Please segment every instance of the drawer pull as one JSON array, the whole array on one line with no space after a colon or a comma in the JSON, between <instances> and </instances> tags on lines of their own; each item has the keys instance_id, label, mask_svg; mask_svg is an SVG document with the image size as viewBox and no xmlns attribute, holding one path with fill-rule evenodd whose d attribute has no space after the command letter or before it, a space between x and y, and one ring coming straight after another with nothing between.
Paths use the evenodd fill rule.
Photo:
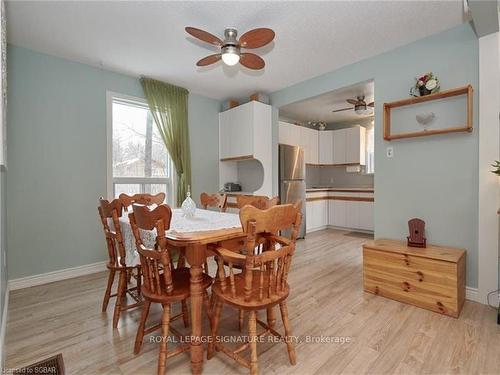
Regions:
<instances>
[{"instance_id":1,"label":"drawer pull","mask_svg":"<svg viewBox=\"0 0 500 375\"><path fill-rule=\"evenodd\" d=\"M407 292L410 290L410 284L407 282L403 282L403 289L406 293Z\"/></svg>"},{"instance_id":2,"label":"drawer pull","mask_svg":"<svg viewBox=\"0 0 500 375\"><path fill-rule=\"evenodd\" d=\"M445 312L445 308L443 304L439 301L437 303L438 308L440 311L441 312Z\"/></svg>"},{"instance_id":3,"label":"drawer pull","mask_svg":"<svg viewBox=\"0 0 500 375\"><path fill-rule=\"evenodd\" d=\"M420 271L418 271L416 272L419 277L418 281L421 282L424 280L424 274Z\"/></svg>"}]
</instances>

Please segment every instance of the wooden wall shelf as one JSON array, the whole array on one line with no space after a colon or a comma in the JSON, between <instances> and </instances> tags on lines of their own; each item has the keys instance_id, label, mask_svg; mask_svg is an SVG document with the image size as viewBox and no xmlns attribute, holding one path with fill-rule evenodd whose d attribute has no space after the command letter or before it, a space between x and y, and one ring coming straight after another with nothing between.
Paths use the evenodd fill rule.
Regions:
<instances>
[{"instance_id":1,"label":"wooden wall shelf","mask_svg":"<svg viewBox=\"0 0 500 375\"><path fill-rule=\"evenodd\" d=\"M437 93L419 97L414 97L384 104L384 118L383 122L384 130L384 139L389 141L399 139L419 137L458 132L472 132L473 128L472 122L473 100L473 89L471 85L448 90ZM391 109L399 107L408 106L425 102L452 97L461 95L467 95L467 115L466 124L462 126L457 126L446 128L394 134L391 134Z\"/></svg>"}]
</instances>

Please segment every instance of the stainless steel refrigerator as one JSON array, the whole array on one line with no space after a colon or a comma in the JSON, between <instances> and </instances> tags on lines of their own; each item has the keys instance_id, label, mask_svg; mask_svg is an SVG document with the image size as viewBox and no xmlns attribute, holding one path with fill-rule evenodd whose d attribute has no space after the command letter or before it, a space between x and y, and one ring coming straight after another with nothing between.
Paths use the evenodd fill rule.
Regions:
<instances>
[{"instance_id":1,"label":"stainless steel refrigerator","mask_svg":"<svg viewBox=\"0 0 500 375\"><path fill-rule=\"evenodd\" d=\"M302 200L302 210L303 218L299 234L299 238L305 238L306 218L306 194L305 171L305 166L304 149L298 146L284 145L279 145L279 178L280 200L283 205L289 203L293 204L297 202L297 200Z\"/></svg>"}]
</instances>

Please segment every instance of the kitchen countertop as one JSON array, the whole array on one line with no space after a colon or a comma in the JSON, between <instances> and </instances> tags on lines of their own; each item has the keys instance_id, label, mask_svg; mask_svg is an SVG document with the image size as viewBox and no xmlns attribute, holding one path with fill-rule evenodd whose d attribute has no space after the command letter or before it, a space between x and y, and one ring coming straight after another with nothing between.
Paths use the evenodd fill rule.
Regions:
<instances>
[{"instance_id":1,"label":"kitchen countertop","mask_svg":"<svg viewBox=\"0 0 500 375\"><path fill-rule=\"evenodd\" d=\"M315 187L311 188L306 188L306 192L325 192L329 191L348 192L374 192L374 188L372 187L366 187L362 188L356 187L351 188L349 187L342 188L334 187Z\"/></svg>"}]
</instances>

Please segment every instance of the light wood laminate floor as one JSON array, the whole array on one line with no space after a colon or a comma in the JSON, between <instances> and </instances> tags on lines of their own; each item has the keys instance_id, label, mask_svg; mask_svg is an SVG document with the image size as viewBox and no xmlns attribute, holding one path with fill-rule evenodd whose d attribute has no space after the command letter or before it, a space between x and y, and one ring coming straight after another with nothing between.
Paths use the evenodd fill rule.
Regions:
<instances>
[{"instance_id":1,"label":"light wood laminate floor","mask_svg":"<svg viewBox=\"0 0 500 375\"><path fill-rule=\"evenodd\" d=\"M289 364L285 344L259 343L259 368L261 374L349 374L478 373L500 374L500 328L496 324L496 311L490 307L466 301L459 320L362 292L362 266L361 245L370 237L331 229L309 234L306 240L299 241L290 276L291 294L288 300L289 312L293 333L301 340L296 346L298 361L296 367ZM156 372L158 344L150 341L151 334L146 337L141 354L136 356L132 353L140 311L134 310L123 314L118 329L113 330L111 325L113 304L109 305L107 313L101 313L100 308L106 280L106 273L99 273L36 287L11 292L6 343L6 366L10 368L22 366L62 352L67 374L152 374ZM204 365L204 374L248 373L220 352ZM167 372L171 374L190 374L189 355L183 354L167 361ZM237 335L237 313L229 307L224 307L221 334ZM159 320L160 309L156 305L150 316L150 322ZM312 340L334 341L343 338L349 338L348 343L322 342L307 342L308 337ZM190 333L177 320L174 324L181 332ZM282 324L277 311L277 327L281 332ZM206 320L203 331L208 332Z\"/></svg>"}]
</instances>

